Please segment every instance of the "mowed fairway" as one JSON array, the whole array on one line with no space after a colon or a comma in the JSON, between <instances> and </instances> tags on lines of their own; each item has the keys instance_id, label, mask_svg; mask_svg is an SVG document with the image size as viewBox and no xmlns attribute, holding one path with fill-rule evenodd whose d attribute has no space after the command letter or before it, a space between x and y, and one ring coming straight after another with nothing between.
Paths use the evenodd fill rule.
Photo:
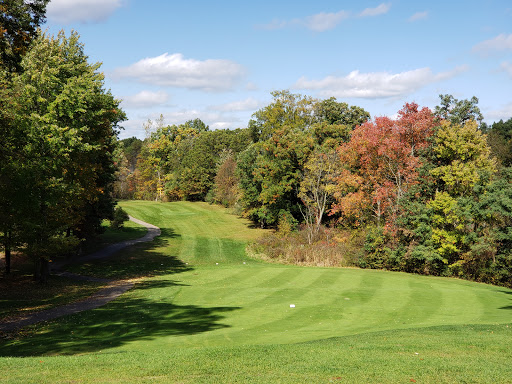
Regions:
<instances>
[{"instance_id":1,"label":"mowed fairway","mask_svg":"<svg viewBox=\"0 0 512 384\"><path fill-rule=\"evenodd\" d=\"M286 266L266 263L246 257L245 248L248 241L262 234L262 230L250 228L249 223L227 213L224 209L202 203L158 203L137 201L121 203L130 215L159 226L163 235L152 244L140 245L119 255L110 261L84 267L88 273L107 276L133 277L140 264L140 274L152 276L141 280L135 288L105 307L60 319L44 326L37 326L30 337L0 341L0 368L5 375L0 375L0 382L105 382L252 383L281 382L291 383L368 382L512 382L512 291L504 288L444 278L436 278L369 270Z\"/></svg>"}]
</instances>

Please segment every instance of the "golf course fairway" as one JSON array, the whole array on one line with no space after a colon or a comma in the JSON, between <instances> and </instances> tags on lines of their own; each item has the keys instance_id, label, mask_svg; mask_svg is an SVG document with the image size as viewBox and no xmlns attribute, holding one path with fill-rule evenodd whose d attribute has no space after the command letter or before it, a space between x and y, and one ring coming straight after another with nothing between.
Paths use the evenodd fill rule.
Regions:
<instances>
[{"instance_id":1,"label":"golf course fairway","mask_svg":"<svg viewBox=\"0 0 512 384\"><path fill-rule=\"evenodd\" d=\"M191 202L164 203L128 201L119 204L132 216L160 227L163 234L151 243L137 245L121 252L111 259L84 266L76 272L112 278L137 278L135 288L103 307L62 318L27 330L28 334L0 341L0 383L126 383L166 383L312 383L347 382L512 383L512 290L460 280L372 270L289 266L267 263L248 257L245 252L246 243L261 235L263 230L251 228L249 222L230 214L221 207Z\"/></svg>"}]
</instances>

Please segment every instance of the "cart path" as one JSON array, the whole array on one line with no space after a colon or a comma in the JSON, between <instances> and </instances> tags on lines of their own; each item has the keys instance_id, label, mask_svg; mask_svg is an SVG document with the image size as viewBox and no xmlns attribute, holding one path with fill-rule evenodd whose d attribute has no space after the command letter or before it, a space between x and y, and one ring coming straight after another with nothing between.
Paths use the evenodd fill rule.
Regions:
<instances>
[{"instance_id":1,"label":"cart path","mask_svg":"<svg viewBox=\"0 0 512 384\"><path fill-rule=\"evenodd\" d=\"M67 272L59 271L60 268L71 263L69 260L64 262L52 263L51 267L54 272L53 274L75 279L99 282L107 284L106 287L101 289L94 294L80 301L46 310L24 315L0 324L0 332L11 332L36 323L52 320L59 317L65 316L100 307L115 299L133 287L134 282L122 280L118 281L79 275ZM159 228L153 225L134 218L130 216L130 220L138 224L145 226L148 230L145 236L138 239L125 241L114 244L94 253L72 260L72 263L82 263L110 257L122 249L139 243L152 241L155 237L159 236L161 232Z\"/></svg>"}]
</instances>

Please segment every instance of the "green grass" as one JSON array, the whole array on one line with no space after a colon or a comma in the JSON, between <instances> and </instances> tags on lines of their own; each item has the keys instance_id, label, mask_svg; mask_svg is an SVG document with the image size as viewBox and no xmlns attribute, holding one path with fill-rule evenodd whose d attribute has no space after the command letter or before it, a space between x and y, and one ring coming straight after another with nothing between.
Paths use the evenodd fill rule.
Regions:
<instances>
[{"instance_id":1,"label":"green grass","mask_svg":"<svg viewBox=\"0 0 512 384\"><path fill-rule=\"evenodd\" d=\"M146 234L147 230L144 226L131 221L125 221L123 228L115 229L111 228L109 221L105 220L102 224L105 232L98 236L92 241L87 244L83 250L83 254L88 254L93 253L107 246L108 245L123 241L136 239L142 237Z\"/></svg>"},{"instance_id":2,"label":"green grass","mask_svg":"<svg viewBox=\"0 0 512 384\"><path fill-rule=\"evenodd\" d=\"M262 230L250 228L249 223L227 213L221 208L200 203L122 202L123 208L132 215L162 228L162 236L150 244L141 244L118 255L115 260L87 266L87 271L98 276L147 276L132 290L106 306L31 328L28 336L0 341L1 383L87 382L116 383L174 382L181 383L327 383L331 382L424 383L511 383L512 290L464 281L369 270L302 267L267 264L247 257L244 251L247 241L260 235Z\"/></svg>"}]
</instances>

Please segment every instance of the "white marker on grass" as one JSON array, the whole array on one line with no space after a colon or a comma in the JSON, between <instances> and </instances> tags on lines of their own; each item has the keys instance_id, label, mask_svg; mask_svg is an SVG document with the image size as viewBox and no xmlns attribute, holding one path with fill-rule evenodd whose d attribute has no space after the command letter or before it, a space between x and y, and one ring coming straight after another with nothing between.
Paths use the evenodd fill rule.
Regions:
<instances>
[{"instance_id":1,"label":"white marker on grass","mask_svg":"<svg viewBox=\"0 0 512 384\"><path fill-rule=\"evenodd\" d=\"M295 304L290 304L290 308L295 308Z\"/></svg>"}]
</instances>

